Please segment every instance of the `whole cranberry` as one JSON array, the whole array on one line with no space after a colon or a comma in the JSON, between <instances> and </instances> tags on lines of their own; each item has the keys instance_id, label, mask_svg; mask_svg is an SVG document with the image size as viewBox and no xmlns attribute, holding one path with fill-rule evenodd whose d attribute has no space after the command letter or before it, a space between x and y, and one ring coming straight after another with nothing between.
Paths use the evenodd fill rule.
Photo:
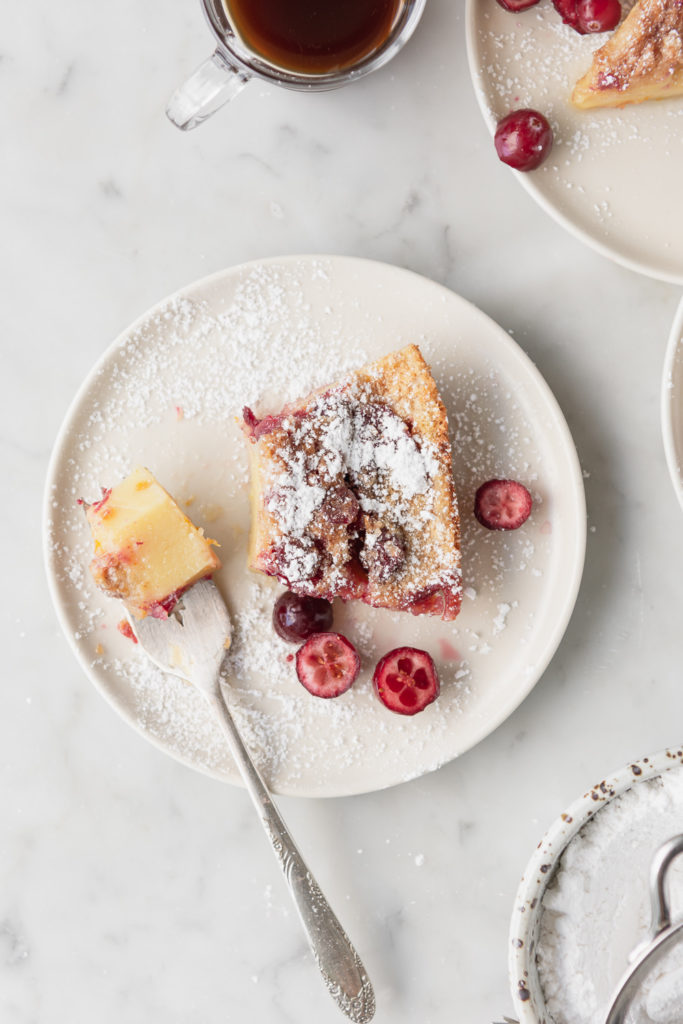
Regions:
<instances>
[{"instance_id":1,"label":"whole cranberry","mask_svg":"<svg viewBox=\"0 0 683 1024\"><path fill-rule=\"evenodd\" d=\"M323 599L295 594L291 592L284 592L277 600L273 609L273 626L278 635L287 641L299 643L314 634L329 631L333 620L333 612L332 605Z\"/></svg>"},{"instance_id":2,"label":"whole cranberry","mask_svg":"<svg viewBox=\"0 0 683 1024\"><path fill-rule=\"evenodd\" d=\"M406 558L406 550L405 539L401 530L382 527L378 533L372 535L372 544L365 544L360 553L360 560L372 580L379 583L386 583L403 568Z\"/></svg>"},{"instance_id":3,"label":"whole cranberry","mask_svg":"<svg viewBox=\"0 0 683 1024\"><path fill-rule=\"evenodd\" d=\"M621 17L621 6L619 0L577 0L576 12L579 29L584 33L599 33L609 31L615 28Z\"/></svg>"},{"instance_id":4,"label":"whole cranberry","mask_svg":"<svg viewBox=\"0 0 683 1024\"><path fill-rule=\"evenodd\" d=\"M529 171L537 168L549 154L553 141L552 130L546 118L538 112L529 108L523 108L511 112L498 123L494 139L496 150L500 160L515 169L521 171Z\"/></svg>"},{"instance_id":5,"label":"whole cranberry","mask_svg":"<svg viewBox=\"0 0 683 1024\"><path fill-rule=\"evenodd\" d=\"M322 511L333 525L349 525L354 523L358 517L360 510L359 502L352 490L344 485L338 485L329 490L323 502Z\"/></svg>"}]
</instances>

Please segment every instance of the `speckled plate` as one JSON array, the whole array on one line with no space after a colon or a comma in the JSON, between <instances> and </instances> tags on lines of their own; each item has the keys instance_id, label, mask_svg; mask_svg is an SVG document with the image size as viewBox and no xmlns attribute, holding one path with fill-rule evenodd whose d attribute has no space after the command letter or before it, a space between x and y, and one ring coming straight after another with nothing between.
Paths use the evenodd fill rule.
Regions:
<instances>
[{"instance_id":1,"label":"speckled plate","mask_svg":"<svg viewBox=\"0 0 683 1024\"><path fill-rule=\"evenodd\" d=\"M626 792L635 784L653 779L674 768L679 768L683 763L683 750L679 747L661 751L654 755L637 760L598 783L572 803L553 823L535 850L525 870L516 895L510 926L509 973L512 996L520 1024L553 1024L553 1019L547 1009L538 975L536 953L545 892L555 876L563 853L569 844L589 821L610 801Z\"/></svg>"},{"instance_id":2,"label":"speckled plate","mask_svg":"<svg viewBox=\"0 0 683 1024\"><path fill-rule=\"evenodd\" d=\"M636 271L677 283L683 283L683 203L681 199L681 174L683 166L683 98L627 106L618 110L577 111L568 100L574 84L590 65L593 51L606 40L606 35L581 36L563 23L549 0L544 0L520 15L507 12L494 0L467 0L467 31L470 68L480 106L492 134L498 120L512 109L531 106L546 115L554 129L555 143L548 160L532 173L512 172L535 200L565 228L603 254ZM624 11L632 6L632 0L621 0ZM497 158L492 144L489 159Z\"/></svg>"},{"instance_id":3,"label":"speckled plate","mask_svg":"<svg viewBox=\"0 0 683 1024\"><path fill-rule=\"evenodd\" d=\"M189 286L142 317L110 347L78 392L58 439L47 483L45 535L49 579L61 622L86 673L123 717L153 742L184 763L222 779L237 781L237 775L202 698L182 681L159 673L117 629L121 607L94 589L89 576L90 538L77 497L96 498L100 487L117 482L136 462L147 465L200 525L220 541L223 568L216 578L231 610L236 633L228 662L235 713L251 749L275 791L304 795L342 795L379 789L433 770L485 737L514 710L536 683L559 644L574 604L584 562L585 510L581 471L568 429L555 400L533 364L502 329L454 293L412 273L382 264L343 258L290 257L236 267ZM417 342L430 363L448 410L454 443L456 487L461 501L465 590L462 614L454 624L351 605L336 607L335 623L360 649L364 671L352 690L334 701L312 698L298 683L292 662L293 649L275 636L270 621L276 585L246 571L249 518L246 452L238 421L243 404L270 411L349 369L411 342ZM413 719L391 714L375 699L370 680L375 662L390 649L405 644L428 649L436 660L443 686L439 700ZM517 477L531 489L536 505L526 525L510 534L486 531L472 516L474 490L487 478Z\"/></svg>"},{"instance_id":4,"label":"speckled plate","mask_svg":"<svg viewBox=\"0 0 683 1024\"><path fill-rule=\"evenodd\" d=\"M683 300L678 308L669 339L663 372L661 406L663 439L666 457L673 485L679 502L683 509Z\"/></svg>"}]
</instances>

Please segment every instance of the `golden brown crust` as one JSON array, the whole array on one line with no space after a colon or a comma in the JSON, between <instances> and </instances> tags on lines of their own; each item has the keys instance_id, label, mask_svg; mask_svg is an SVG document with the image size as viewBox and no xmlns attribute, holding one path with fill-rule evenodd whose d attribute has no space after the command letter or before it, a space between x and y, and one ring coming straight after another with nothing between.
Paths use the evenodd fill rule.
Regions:
<instances>
[{"instance_id":1,"label":"golden brown crust","mask_svg":"<svg viewBox=\"0 0 683 1024\"><path fill-rule=\"evenodd\" d=\"M376 606L456 617L460 601L459 521L453 479L447 416L432 375L417 346L412 345L365 366L341 381L288 406L284 415L262 420L252 432L250 450L252 473L252 529L249 547L249 567L277 577L294 591L328 597L357 598ZM350 519L339 504L351 507Z\"/></svg>"},{"instance_id":2,"label":"golden brown crust","mask_svg":"<svg viewBox=\"0 0 683 1024\"><path fill-rule=\"evenodd\" d=\"M653 99L667 98L683 94L683 0L639 0L619 27L606 43L595 52L591 68L577 83L572 94L572 103L580 109L617 106Z\"/></svg>"}]
</instances>

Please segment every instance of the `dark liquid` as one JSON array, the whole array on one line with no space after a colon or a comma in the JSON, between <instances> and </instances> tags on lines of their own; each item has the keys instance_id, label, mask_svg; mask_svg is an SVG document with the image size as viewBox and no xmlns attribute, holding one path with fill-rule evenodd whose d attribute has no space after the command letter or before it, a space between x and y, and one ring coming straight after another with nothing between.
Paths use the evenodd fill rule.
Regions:
<instances>
[{"instance_id":1,"label":"dark liquid","mask_svg":"<svg viewBox=\"0 0 683 1024\"><path fill-rule=\"evenodd\" d=\"M329 72L349 67L377 49L388 38L404 0L224 0L232 22L243 43L253 52L269 62L290 71L317 74Z\"/></svg>"}]
</instances>

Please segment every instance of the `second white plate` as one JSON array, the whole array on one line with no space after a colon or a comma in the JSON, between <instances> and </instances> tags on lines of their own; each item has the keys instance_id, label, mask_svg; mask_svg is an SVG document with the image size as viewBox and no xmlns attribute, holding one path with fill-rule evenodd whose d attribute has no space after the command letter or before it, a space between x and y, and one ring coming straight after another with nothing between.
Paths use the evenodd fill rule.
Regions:
<instances>
[{"instance_id":1,"label":"second white plate","mask_svg":"<svg viewBox=\"0 0 683 1024\"><path fill-rule=\"evenodd\" d=\"M378 789L430 771L479 742L513 711L538 680L561 639L573 607L582 573L586 528L582 478L574 446L558 405L533 364L501 328L454 293L410 272L381 264L345 258L292 257L239 266L189 286L145 315L116 341L86 380L66 418L50 467L46 506L47 570L63 628L86 672L124 719L171 755L197 769L234 782L238 778L218 730L198 693L178 679L162 675L117 629L122 607L93 588L88 571L91 542L78 497L93 498L139 463L147 465L196 521L221 543L223 567L216 580L228 602L236 631L229 661L234 710L250 747L274 790L301 795L342 795ZM351 605L336 608L335 627L349 636L362 653L363 673L351 691L334 701L312 698L298 683L292 661L294 648L275 636L270 621L277 586L245 569L249 514L246 452L238 421L243 404L269 411L352 368L411 342L418 342L432 369L448 410L454 444L456 485L461 505L465 594L461 616L452 624ZM374 697L370 679L377 658L399 644L429 649L436 661L443 685L439 700L413 719L391 714ZM486 479L504 476L518 478L531 489L536 504L530 520L514 534L492 533L479 525L472 515L474 490Z\"/></svg>"},{"instance_id":2,"label":"second white plate","mask_svg":"<svg viewBox=\"0 0 683 1024\"><path fill-rule=\"evenodd\" d=\"M553 150L544 164L532 173L513 172L538 203L562 225L597 250L633 270L676 283L683 283L683 205L680 188L683 174L683 98L626 106L621 109L580 111L573 108L568 100L575 81L589 68L593 51L605 41L608 35L581 36L563 23L550 1L546 0L518 15L506 11L494 0L467 0L468 55L477 97L492 134L498 120L514 108L536 108L548 118L556 135ZM632 6L632 0L624 0L624 12ZM497 159L492 143L491 160Z\"/></svg>"}]
</instances>

